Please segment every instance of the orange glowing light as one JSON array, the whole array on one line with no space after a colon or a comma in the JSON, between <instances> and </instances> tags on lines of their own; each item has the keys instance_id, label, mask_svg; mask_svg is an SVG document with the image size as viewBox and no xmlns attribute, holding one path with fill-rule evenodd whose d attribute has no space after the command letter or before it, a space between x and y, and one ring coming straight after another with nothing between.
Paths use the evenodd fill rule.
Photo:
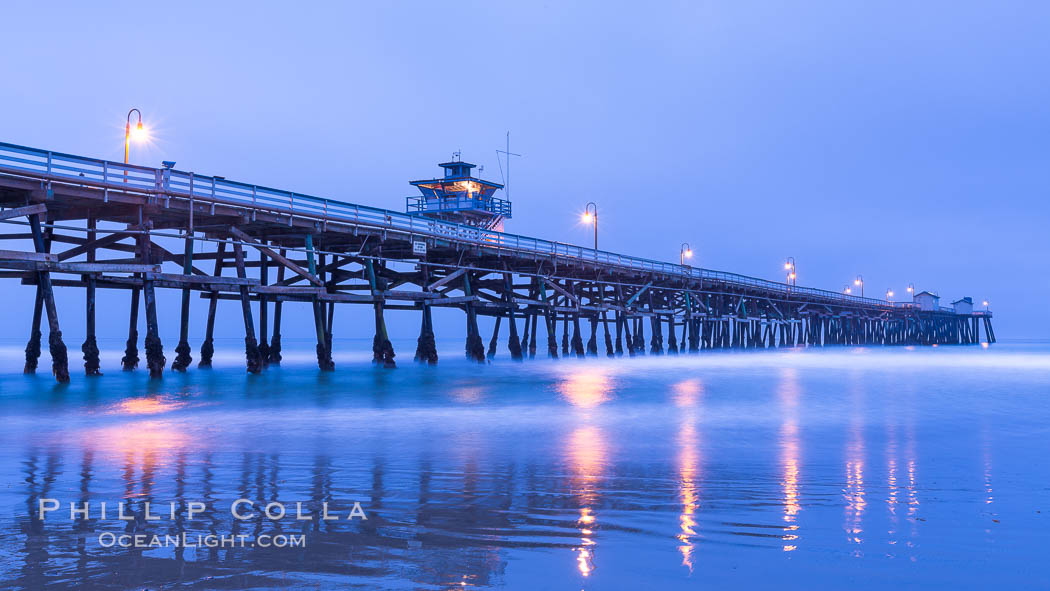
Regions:
<instances>
[{"instance_id":1,"label":"orange glowing light","mask_svg":"<svg viewBox=\"0 0 1050 591\"><path fill-rule=\"evenodd\" d=\"M696 514L700 505L700 490L697 482L699 470L698 436L691 413L687 412L678 436L680 446L679 461L679 493L682 507L679 516L679 533L675 536L679 543L679 550L682 555L682 565L693 571L693 560L694 540L697 535L696 529L698 525Z\"/></svg>"},{"instance_id":2,"label":"orange glowing light","mask_svg":"<svg viewBox=\"0 0 1050 591\"><path fill-rule=\"evenodd\" d=\"M130 134L130 139L137 141L144 141L148 139L148 132L143 126L140 121L136 126L131 129Z\"/></svg>"},{"instance_id":3,"label":"orange glowing light","mask_svg":"<svg viewBox=\"0 0 1050 591\"><path fill-rule=\"evenodd\" d=\"M567 448L568 460L574 475L574 491L580 504L580 510L577 526L580 532L580 544L575 548L577 567L582 576L588 577L595 568L594 560L595 534L597 520L592 507L598 502L598 482L602 475L607 455L605 443L600 430L595 426L579 427L570 435Z\"/></svg>"},{"instance_id":4,"label":"orange glowing light","mask_svg":"<svg viewBox=\"0 0 1050 591\"><path fill-rule=\"evenodd\" d=\"M128 415L147 415L165 413L186 406L187 402L168 400L161 398L133 398L121 402L108 409L107 414Z\"/></svg>"},{"instance_id":5,"label":"orange glowing light","mask_svg":"<svg viewBox=\"0 0 1050 591\"><path fill-rule=\"evenodd\" d=\"M696 405L700 396L703 391L703 383L698 379L692 378L675 383L672 387L674 404L679 407L691 407Z\"/></svg>"},{"instance_id":6,"label":"orange glowing light","mask_svg":"<svg viewBox=\"0 0 1050 591\"><path fill-rule=\"evenodd\" d=\"M609 400L610 396L609 388L611 381L608 376L595 370L589 370L571 374L556 386L563 397L574 406L585 409L593 408Z\"/></svg>"}]
</instances>

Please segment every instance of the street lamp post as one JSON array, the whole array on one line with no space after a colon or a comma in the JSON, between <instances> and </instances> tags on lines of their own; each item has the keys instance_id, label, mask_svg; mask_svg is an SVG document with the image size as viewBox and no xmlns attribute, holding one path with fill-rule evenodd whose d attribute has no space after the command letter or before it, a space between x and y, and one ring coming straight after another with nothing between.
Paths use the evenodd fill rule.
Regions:
<instances>
[{"instance_id":1,"label":"street lamp post","mask_svg":"<svg viewBox=\"0 0 1050 591\"><path fill-rule=\"evenodd\" d=\"M140 110L136 108L132 108L128 113L127 118L125 134L124 153L124 164L129 164L129 155L130 143L132 134L131 121L133 113L137 115L137 124L135 130L136 137L144 133L141 114Z\"/></svg>"},{"instance_id":2,"label":"street lamp post","mask_svg":"<svg viewBox=\"0 0 1050 591\"><path fill-rule=\"evenodd\" d=\"M915 289L913 284L909 283L906 289L907 293L914 295Z\"/></svg>"},{"instance_id":3,"label":"street lamp post","mask_svg":"<svg viewBox=\"0 0 1050 591\"><path fill-rule=\"evenodd\" d=\"M850 286L849 285L845 285L843 291L843 293L848 295L852 293L852 290Z\"/></svg>"},{"instance_id":4,"label":"street lamp post","mask_svg":"<svg viewBox=\"0 0 1050 591\"><path fill-rule=\"evenodd\" d=\"M598 250L598 223L597 218L598 216L596 203L592 201L587 203L585 207L585 212L583 215L583 221L586 223L591 223L594 228L594 249Z\"/></svg>"},{"instance_id":5,"label":"street lamp post","mask_svg":"<svg viewBox=\"0 0 1050 591\"><path fill-rule=\"evenodd\" d=\"M985 311L988 312L989 310L989 301L984 299L982 303L985 308Z\"/></svg>"},{"instance_id":6,"label":"street lamp post","mask_svg":"<svg viewBox=\"0 0 1050 591\"><path fill-rule=\"evenodd\" d=\"M887 289L886 294L887 301L892 301L892 297L894 296L894 293L892 289L890 288L891 289Z\"/></svg>"},{"instance_id":7,"label":"street lamp post","mask_svg":"<svg viewBox=\"0 0 1050 591\"><path fill-rule=\"evenodd\" d=\"M794 257L788 257L784 267L787 272L787 278L786 282L792 286L796 285L796 265Z\"/></svg>"},{"instance_id":8,"label":"street lamp post","mask_svg":"<svg viewBox=\"0 0 1050 591\"><path fill-rule=\"evenodd\" d=\"M682 243L680 251L680 262L684 267L684 258L691 258L693 255L693 251L688 243Z\"/></svg>"},{"instance_id":9,"label":"street lamp post","mask_svg":"<svg viewBox=\"0 0 1050 591\"><path fill-rule=\"evenodd\" d=\"M856 279L854 280L854 284L855 286L859 286L861 290L861 296L863 299L864 295L864 281L862 275L858 275Z\"/></svg>"}]
</instances>

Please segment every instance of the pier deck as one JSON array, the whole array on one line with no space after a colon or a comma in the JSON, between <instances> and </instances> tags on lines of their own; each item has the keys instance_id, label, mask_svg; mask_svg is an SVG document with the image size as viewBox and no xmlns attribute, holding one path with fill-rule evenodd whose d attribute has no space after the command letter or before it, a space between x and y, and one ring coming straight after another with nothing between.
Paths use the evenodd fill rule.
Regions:
<instances>
[{"instance_id":1,"label":"pier deck","mask_svg":"<svg viewBox=\"0 0 1050 591\"><path fill-rule=\"evenodd\" d=\"M53 370L59 381L69 380L67 355L52 291L56 286L85 288L88 334L82 349L88 375L100 373L94 334L95 290L120 289L130 292L129 337L123 365L128 371L138 366L137 318L141 293L146 315L145 353L151 376L161 376L167 364L158 332L157 288L181 289L180 336L172 369L184 372L193 360L187 330L193 291L208 302L207 334L199 352L201 366L210 364L217 302L237 299L245 325L246 365L253 373L280 361L281 310L287 301L312 305L319 368L330 371L333 320L336 303L368 304L375 308L374 361L389 367L395 364L384 315L387 310L415 310L422 316L416 361L437 363L431 308L444 305L464 310L466 317L466 355L479 362L495 354L501 324L505 323L510 356L515 359L535 356L541 331L548 356L599 354L607 355L694 352L704 349L876 344L895 345L972 344L995 340L990 311L957 312L950 308L924 310L914 303L890 302L586 248L171 169L143 167L0 143L0 219L10 231L0 235L0 276L36 287L36 297L25 371L35 371L40 353L42 317L47 314ZM497 318L486 352L477 316ZM183 252L171 252L157 240L180 239Z\"/></svg>"}]
</instances>

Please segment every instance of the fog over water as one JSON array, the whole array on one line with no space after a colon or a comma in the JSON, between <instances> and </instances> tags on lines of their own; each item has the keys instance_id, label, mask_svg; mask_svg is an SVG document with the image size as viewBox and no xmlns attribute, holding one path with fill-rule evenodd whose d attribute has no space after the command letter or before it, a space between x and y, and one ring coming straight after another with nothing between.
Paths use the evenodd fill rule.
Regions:
<instances>
[{"instance_id":1,"label":"fog over water","mask_svg":"<svg viewBox=\"0 0 1050 591\"><path fill-rule=\"evenodd\" d=\"M149 381L145 371L118 372L119 342L104 343L103 377L56 386L43 358L39 376L21 376L19 345L5 342L0 357L0 409L6 426L0 434L0 579L4 588L349 588L690 588L699 584L799 587L1041 586L1050 584L1043 559L1050 508L1050 463L1032 448L1045 444L1050 416L1050 345L1006 343L990 347L868 348L703 354L659 357L510 362L503 352L484 368L463 361L461 342L440 342L441 364L423 368L406 359L413 343L398 341L400 368L390 371L371 367L365 341L345 341L334 374L319 374L306 343L286 345L286 362L257 376L246 375L235 342L217 358L217 367ZM306 535L303 548L106 548L99 541L104 532L173 535ZM236 520L229 509L239 497L258 501L253 519ZM339 520L295 520L296 501L304 512L319 516L324 502ZM69 504L87 502L93 506L89 521L69 521ZM261 508L277 499L290 515L267 520ZM54 498L62 508L37 519L39 500ZM118 521L112 514L121 500L134 521ZM208 509L188 520L184 509L194 501ZM368 519L347 518L358 501ZM102 501L111 507L107 521L96 515ZM145 520L146 501L162 519Z\"/></svg>"}]
</instances>

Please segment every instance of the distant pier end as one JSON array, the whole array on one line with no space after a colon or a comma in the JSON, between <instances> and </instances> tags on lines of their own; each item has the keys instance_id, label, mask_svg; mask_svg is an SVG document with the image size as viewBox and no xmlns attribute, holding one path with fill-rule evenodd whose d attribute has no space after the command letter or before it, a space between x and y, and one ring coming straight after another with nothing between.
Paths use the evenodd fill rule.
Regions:
<instances>
[{"instance_id":1,"label":"distant pier end","mask_svg":"<svg viewBox=\"0 0 1050 591\"><path fill-rule=\"evenodd\" d=\"M243 319L247 370L255 373L281 361L282 310L286 303L311 307L318 365L323 371L333 370L332 347L336 304L364 304L374 308L373 361L387 368L397 364L384 317L389 310L412 311L421 318L415 361L437 363L432 308L440 305L465 312L465 356L480 363L497 354L502 333L511 359L560 356L674 354L716 349L851 345L935 345L995 343L990 310L976 310L968 297L943 308L936 293L919 292L911 302L891 302L575 246L498 231L511 213L510 202L494 196L503 186L472 176L474 165L456 160L442 164L444 177L411 182L422 195L408 198L406 213L333 200L177 170L171 162L160 168L144 167L0 143L0 219L9 231L0 235L0 276L31 286L36 295L28 326L5 328L27 332L25 372L35 373L43 344L42 322L46 316L53 373L60 382L69 380L69 356L58 316L86 313L87 336L80 348L86 375L101 375L95 332L95 295L98 289L118 289L129 294L128 338L120 369L130 371L139 366L141 342L150 375L160 377L169 366L159 331L160 322L178 322L180 336L170 370L186 372L194 360L187 333L190 313L206 313L206 337L197 350L199 367L211 366L216 313L220 302ZM83 288L85 307L58 310L54 288ZM181 290L181 306L176 310L157 310L156 289ZM486 350L478 317L494 318ZM145 314L146 335L138 335L138 314ZM206 306L191 304L195 292Z\"/></svg>"}]
</instances>

